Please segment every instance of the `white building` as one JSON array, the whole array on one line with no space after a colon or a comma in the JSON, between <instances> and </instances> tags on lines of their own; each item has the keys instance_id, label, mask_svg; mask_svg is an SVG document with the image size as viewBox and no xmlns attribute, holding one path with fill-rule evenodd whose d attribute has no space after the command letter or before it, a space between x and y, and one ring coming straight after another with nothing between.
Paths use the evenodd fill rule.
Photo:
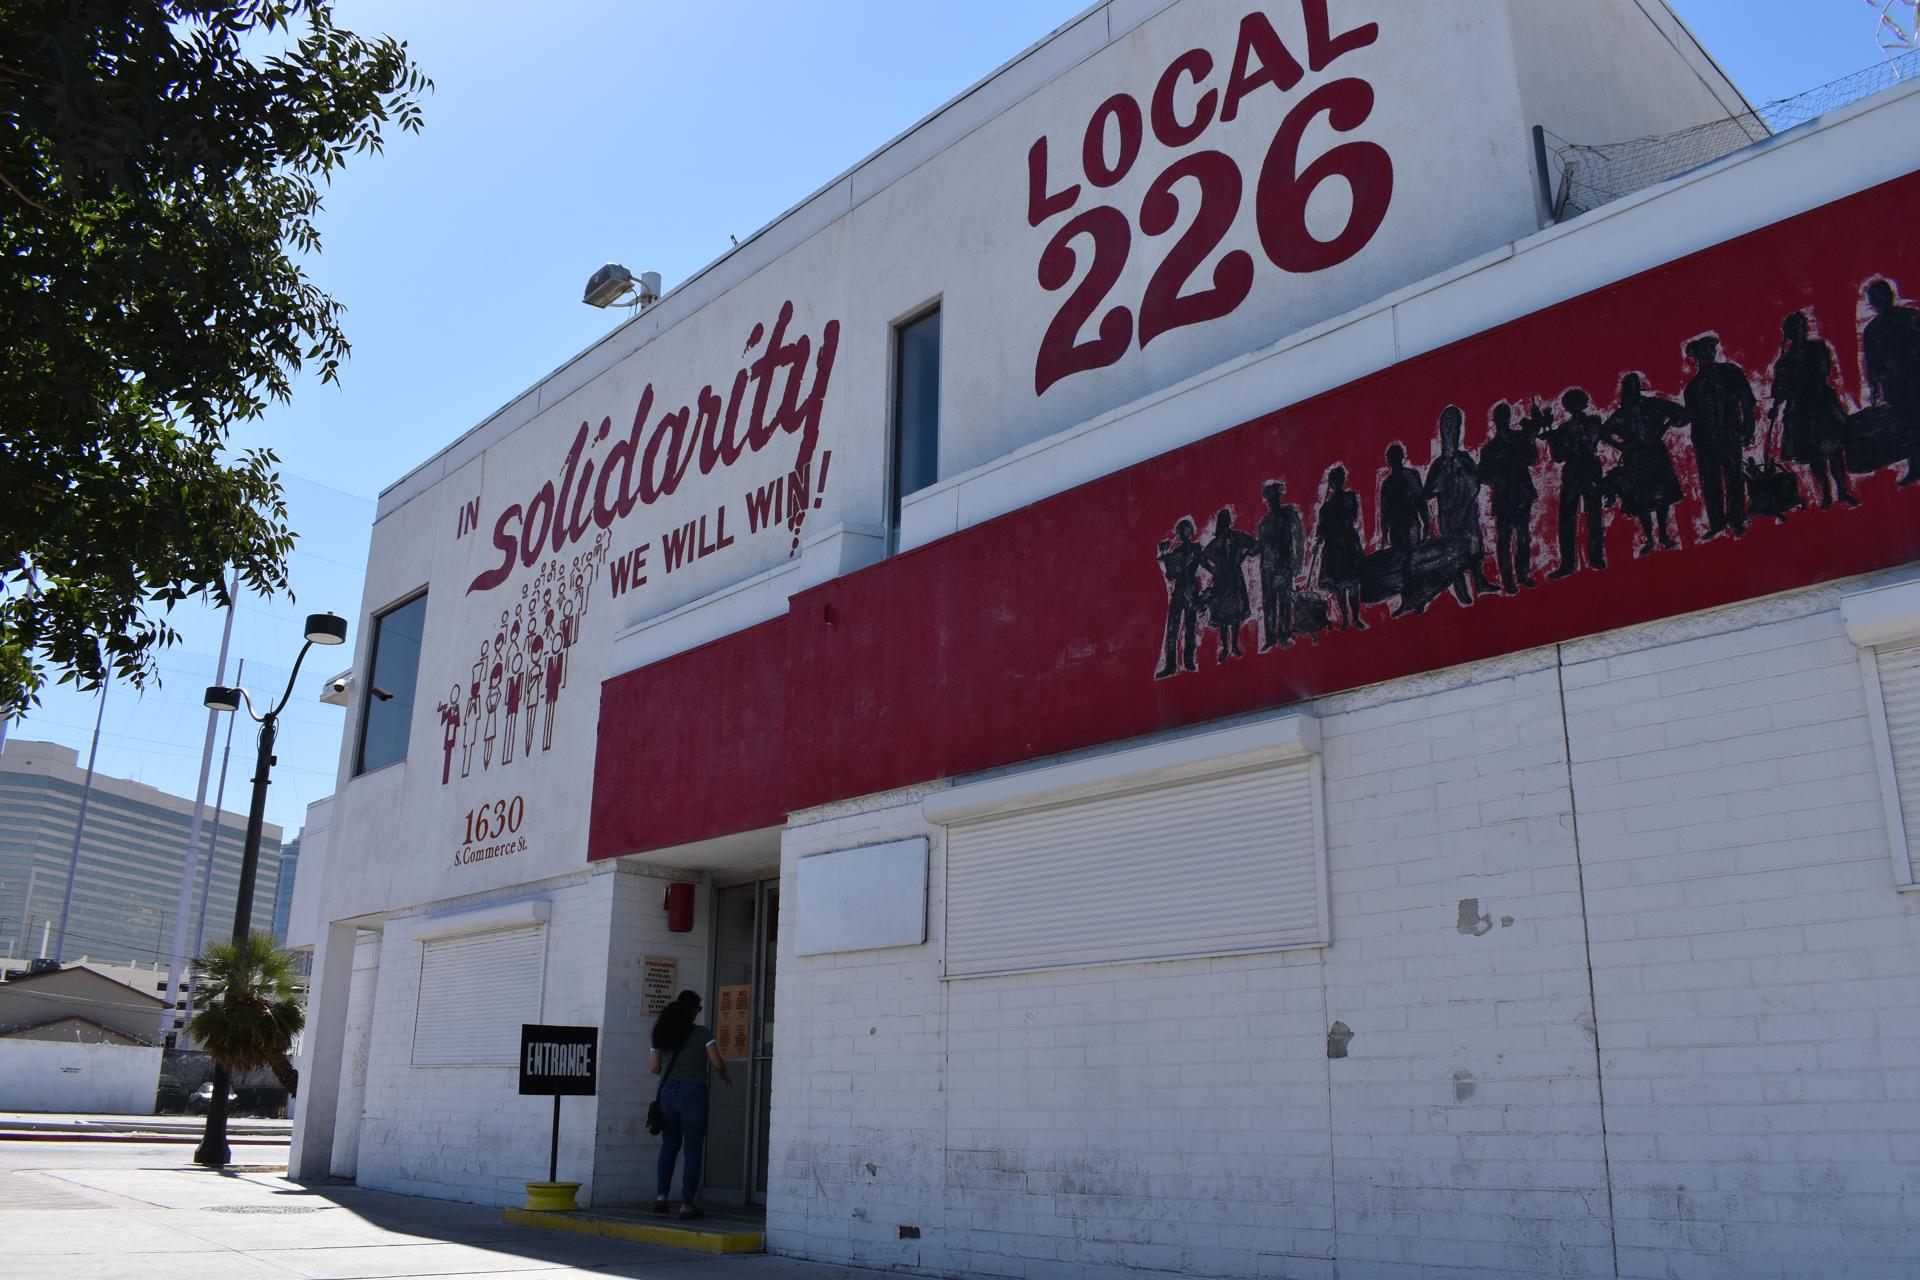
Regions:
<instances>
[{"instance_id":1,"label":"white building","mask_svg":"<svg viewBox=\"0 0 1920 1280\"><path fill-rule=\"evenodd\" d=\"M514 1092L519 1023L598 1025L602 1092L567 1104L559 1162L596 1205L651 1197L647 984L701 989L744 1088L716 1093L706 1198L763 1204L773 1250L943 1275L1478 1276L1899 1276L1920 1256L1920 1005L1920 835L1920 487L1900 487L1920 402L1920 338L1901 287L1920 293L1920 96L1897 88L1558 225L1533 126L1579 143L1641 138L1744 112L1739 95L1662 4L1100 3L685 283L387 490L376 517L338 794L308 826L291 934L316 946L295 1174L502 1204L543 1173L548 1106ZM669 929L669 885L695 886L690 932Z\"/></svg>"}]
</instances>

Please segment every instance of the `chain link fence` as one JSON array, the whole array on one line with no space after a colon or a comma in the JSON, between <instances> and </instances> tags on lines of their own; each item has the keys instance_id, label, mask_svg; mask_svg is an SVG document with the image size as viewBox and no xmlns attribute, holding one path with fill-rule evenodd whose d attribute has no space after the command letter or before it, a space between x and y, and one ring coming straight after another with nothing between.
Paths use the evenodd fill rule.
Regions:
<instances>
[{"instance_id":1,"label":"chain link fence","mask_svg":"<svg viewBox=\"0 0 1920 1280\"><path fill-rule=\"evenodd\" d=\"M1770 102L1755 109L1665 135L1612 143L1576 143L1542 129L1555 222L1570 218L1723 157L1742 148L1920 75L1920 51L1910 51L1809 91Z\"/></svg>"}]
</instances>

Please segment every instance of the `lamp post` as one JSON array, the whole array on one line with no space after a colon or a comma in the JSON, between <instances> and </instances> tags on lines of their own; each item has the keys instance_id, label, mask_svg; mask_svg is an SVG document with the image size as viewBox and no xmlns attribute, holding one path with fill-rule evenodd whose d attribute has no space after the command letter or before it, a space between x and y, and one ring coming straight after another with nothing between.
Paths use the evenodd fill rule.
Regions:
<instances>
[{"instance_id":1,"label":"lamp post","mask_svg":"<svg viewBox=\"0 0 1920 1280\"><path fill-rule=\"evenodd\" d=\"M249 715L260 723L255 774L236 901L232 938L236 944L245 944L250 935L252 906L270 769L273 764L278 717L291 697L302 662L312 645L337 645L346 641L347 621L329 612L307 616L304 641L281 699L263 714L256 711L244 687L207 686L203 705L214 711L235 712L244 705ZM221 1168L231 1159L227 1135L227 1098L231 1077L226 1067L216 1062L204 1136L193 1157L197 1164Z\"/></svg>"}]
</instances>

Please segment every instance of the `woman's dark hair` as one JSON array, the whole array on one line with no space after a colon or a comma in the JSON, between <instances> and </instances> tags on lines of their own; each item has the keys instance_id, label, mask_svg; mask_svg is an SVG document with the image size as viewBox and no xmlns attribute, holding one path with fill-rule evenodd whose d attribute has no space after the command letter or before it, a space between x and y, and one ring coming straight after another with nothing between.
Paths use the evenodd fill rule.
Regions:
<instances>
[{"instance_id":1,"label":"woman's dark hair","mask_svg":"<svg viewBox=\"0 0 1920 1280\"><path fill-rule=\"evenodd\" d=\"M653 1048L664 1053L670 1053L684 1047L701 1006L701 1000L697 993L690 989L682 991L658 1016L652 1030L651 1043Z\"/></svg>"}]
</instances>

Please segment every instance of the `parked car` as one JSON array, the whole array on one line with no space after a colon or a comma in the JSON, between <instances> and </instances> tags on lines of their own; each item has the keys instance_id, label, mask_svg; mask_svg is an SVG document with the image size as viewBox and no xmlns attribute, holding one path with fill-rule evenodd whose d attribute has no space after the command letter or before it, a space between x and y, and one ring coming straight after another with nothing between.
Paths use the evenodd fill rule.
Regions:
<instances>
[{"instance_id":1,"label":"parked car","mask_svg":"<svg viewBox=\"0 0 1920 1280\"><path fill-rule=\"evenodd\" d=\"M156 1091L155 1114L181 1113L190 1109L191 1092L183 1081L176 1075L163 1071L158 1079Z\"/></svg>"},{"instance_id":2,"label":"parked car","mask_svg":"<svg viewBox=\"0 0 1920 1280\"><path fill-rule=\"evenodd\" d=\"M191 1095L190 1108L195 1113L206 1113L210 1108L213 1095L213 1083L209 1081L204 1083ZM227 1102L230 1112L239 1095L230 1087L227 1092Z\"/></svg>"}]
</instances>

